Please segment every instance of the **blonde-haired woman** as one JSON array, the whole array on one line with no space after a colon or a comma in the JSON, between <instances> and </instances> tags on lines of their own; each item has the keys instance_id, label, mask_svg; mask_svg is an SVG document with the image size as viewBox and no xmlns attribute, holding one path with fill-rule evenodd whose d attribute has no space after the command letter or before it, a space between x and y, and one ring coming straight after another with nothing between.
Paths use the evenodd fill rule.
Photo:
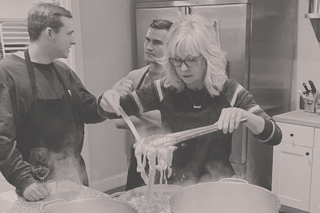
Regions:
<instances>
[{"instance_id":1,"label":"blonde-haired woman","mask_svg":"<svg viewBox=\"0 0 320 213\"><path fill-rule=\"evenodd\" d=\"M183 16L180 20L173 24L172 28L168 34L166 43L167 53L166 58L163 59L167 69L167 76L170 81L167 81L167 85L171 85L176 88L179 92L183 90L186 84L177 73L177 67L181 67L180 58L175 56L183 54L182 50L190 56L200 56L197 58L187 58L192 60L188 63L195 63L203 58L205 66L204 68L206 71L202 73L203 77L199 83L200 88L205 87L208 93L212 96L218 96L227 78L225 70L226 66L226 61L225 54L222 50L216 32L209 21L201 15L195 14L191 16Z\"/></svg>"},{"instance_id":2,"label":"blonde-haired woman","mask_svg":"<svg viewBox=\"0 0 320 213\"><path fill-rule=\"evenodd\" d=\"M172 25L168 33L166 45L166 56L161 60L166 67L166 78L154 82L128 95L121 97L115 90L108 90L99 98L100 104L100 114L108 118L114 118L120 115L119 110L120 106L130 115L156 109L161 111L163 130L167 132L176 132L208 125L218 122L219 131L195 138L193 142L186 142L178 144L173 156L172 167L172 176L168 179L169 183L180 184L196 183L200 181L212 181L231 176L235 174L229 159L231 151L232 132L237 129L242 118L248 118L245 124L262 143L273 145L279 144L282 136L281 131L275 122L256 104L251 93L245 89L233 79L229 79L225 73L226 61L225 54L221 49L216 32L209 21L201 15L185 15Z\"/></svg>"}]
</instances>

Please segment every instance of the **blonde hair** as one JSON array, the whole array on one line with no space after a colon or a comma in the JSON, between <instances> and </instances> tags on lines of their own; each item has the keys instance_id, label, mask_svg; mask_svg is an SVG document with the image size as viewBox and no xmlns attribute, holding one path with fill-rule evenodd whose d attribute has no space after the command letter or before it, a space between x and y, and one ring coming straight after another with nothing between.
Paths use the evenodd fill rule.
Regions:
<instances>
[{"instance_id":1,"label":"blonde hair","mask_svg":"<svg viewBox=\"0 0 320 213\"><path fill-rule=\"evenodd\" d=\"M206 18L198 14L191 15L187 15L183 16L171 26L167 36L166 45L166 52L161 60L166 70L166 76L165 87L174 87L179 92L183 90L186 85L178 75L174 66L170 64L168 59L179 55L180 48L183 47L191 55L199 55L199 53L203 56L206 62L206 71L204 79L204 85L211 96L218 96L227 78L225 70L226 66L226 59L225 57L226 53L222 51L218 36L212 25Z\"/></svg>"}]
</instances>

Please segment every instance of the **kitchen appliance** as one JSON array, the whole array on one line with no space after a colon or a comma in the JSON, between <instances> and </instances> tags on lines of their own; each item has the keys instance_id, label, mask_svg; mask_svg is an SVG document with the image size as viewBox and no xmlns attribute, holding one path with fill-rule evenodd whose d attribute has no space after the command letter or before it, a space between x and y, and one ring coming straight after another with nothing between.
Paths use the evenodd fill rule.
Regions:
<instances>
[{"instance_id":1,"label":"kitchen appliance","mask_svg":"<svg viewBox=\"0 0 320 213\"><path fill-rule=\"evenodd\" d=\"M216 123L209 125L192 129L177 132L168 134L151 136L145 139L148 143L146 144L151 144L152 140L156 141L156 145L154 145L158 147L161 146L173 146L184 141L186 141L186 142L190 139L197 137L214 132L220 130L218 129L218 125L219 124ZM240 120L240 124L247 121L247 118L243 118ZM190 142L194 142L194 139L193 141Z\"/></svg>"},{"instance_id":2,"label":"kitchen appliance","mask_svg":"<svg viewBox=\"0 0 320 213\"><path fill-rule=\"evenodd\" d=\"M278 213L281 206L279 198L271 193L271 192L261 187L249 184L243 180L231 179L223 179L219 182L214 182L202 183L186 187L178 191L173 193L169 200L171 212L178 213L193 213L197 212L206 213L216 212L231 213L235 212L240 213Z\"/></svg>"},{"instance_id":3,"label":"kitchen appliance","mask_svg":"<svg viewBox=\"0 0 320 213\"><path fill-rule=\"evenodd\" d=\"M256 102L271 116L290 111L291 84L294 56L295 30L295 24L297 17L297 1L286 0L196 0L178 1L136 0L136 16L137 52L138 68L147 65L144 60L143 45L147 30L153 19L167 19L174 22L181 15L198 13L213 21L213 26L218 23L221 46L223 50L227 52L228 69L226 74L235 79L254 95ZM265 145L258 141L246 127L241 127L233 133L232 153L230 159L237 174L251 183L270 189L271 185L272 159L272 146Z\"/></svg>"},{"instance_id":4,"label":"kitchen appliance","mask_svg":"<svg viewBox=\"0 0 320 213\"><path fill-rule=\"evenodd\" d=\"M54 200L50 202L46 203L40 207L40 212L43 213L72 213L70 212L79 213L87 213L91 212L96 213L138 213L137 209L134 206L127 202L120 200L115 199L97 198L94 198L90 199L82 199L64 203L55 207L51 207L47 209L46 205L47 206L48 206L54 202L61 201L65 201L63 200Z\"/></svg>"}]
</instances>

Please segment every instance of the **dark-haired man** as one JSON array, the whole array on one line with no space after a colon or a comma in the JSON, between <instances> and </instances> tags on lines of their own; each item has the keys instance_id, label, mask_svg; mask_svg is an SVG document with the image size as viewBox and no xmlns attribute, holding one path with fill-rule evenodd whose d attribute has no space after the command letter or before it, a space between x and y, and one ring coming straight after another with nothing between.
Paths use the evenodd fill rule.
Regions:
<instances>
[{"instance_id":1,"label":"dark-haired man","mask_svg":"<svg viewBox=\"0 0 320 213\"><path fill-rule=\"evenodd\" d=\"M141 69L131 71L128 75L117 82L113 87L113 89L117 90L120 95L124 95L135 90L137 90L143 86L165 76L164 67L159 63L164 53L165 42L168 31L172 24L171 21L160 19L156 19L151 23L145 36L144 51L145 61L149 64ZM130 117L135 126L138 130L141 137L143 138L153 134L157 134L161 133L161 116L159 111L155 110L135 116ZM126 190L132 189L136 187L144 185L144 183L138 172L136 171L137 167L137 162L134 153L134 149L131 148L130 162L127 179ZM128 129L128 127L123 119L116 119L116 124L117 128L124 129Z\"/></svg>"},{"instance_id":2,"label":"dark-haired man","mask_svg":"<svg viewBox=\"0 0 320 213\"><path fill-rule=\"evenodd\" d=\"M29 48L24 52L18 52L0 61L0 169L7 181L16 187L17 194L30 201L42 199L49 194L49 188L44 184L42 184L33 176L29 162L30 150L37 147L47 147L51 157L49 163L50 173L47 178L52 178L56 170L71 166L76 168L83 184L88 186L88 179L83 158L80 154L83 146L84 132L84 123L95 123L105 121L97 112L97 99L87 91L75 73L65 64L55 59L68 57L71 46L76 44L73 37L74 31L71 12L57 5L46 3L39 3L28 12L28 30L30 38Z\"/></svg>"}]
</instances>

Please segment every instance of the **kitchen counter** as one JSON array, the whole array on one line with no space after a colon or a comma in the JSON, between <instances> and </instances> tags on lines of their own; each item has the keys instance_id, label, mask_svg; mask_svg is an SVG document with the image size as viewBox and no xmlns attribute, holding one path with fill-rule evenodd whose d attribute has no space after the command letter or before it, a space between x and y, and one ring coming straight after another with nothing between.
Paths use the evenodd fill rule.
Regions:
<instances>
[{"instance_id":1,"label":"kitchen counter","mask_svg":"<svg viewBox=\"0 0 320 213\"><path fill-rule=\"evenodd\" d=\"M52 181L47 183L51 188L52 190L51 195L45 199L35 202L29 202L24 199L24 198L17 196L14 190L10 190L0 193L0 212L3 213L40 213L40 207L44 204L56 199L59 199L55 188L55 183L56 182ZM81 188L81 193L78 199L99 198L107 198L109 195L82 185ZM60 204L62 202L57 202L45 206L44 211L49 209L55 206Z\"/></svg>"},{"instance_id":2,"label":"kitchen counter","mask_svg":"<svg viewBox=\"0 0 320 213\"><path fill-rule=\"evenodd\" d=\"M311 127L320 128L320 115L318 115L314 113L310 113L306 112L303 110L295 110L293 111L292 111L278 115L273 116L274 120L278 122L282 122L297 125L307 126Z\"/></svg>"}]
</instances>

